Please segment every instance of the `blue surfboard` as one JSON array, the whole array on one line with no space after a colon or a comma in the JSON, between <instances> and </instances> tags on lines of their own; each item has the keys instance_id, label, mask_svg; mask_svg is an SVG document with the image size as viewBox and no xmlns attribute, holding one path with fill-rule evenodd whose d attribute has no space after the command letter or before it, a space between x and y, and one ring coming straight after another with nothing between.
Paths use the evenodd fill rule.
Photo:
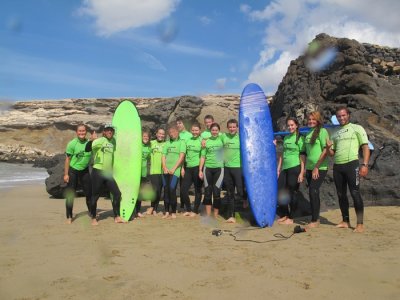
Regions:
<instances>
[{"instance_id":1,"label":"blue surfboard","mask_svg":"<svg viewBox=\"0 0 400 300\"><path fill-rule=\"evenodd\" d=\"M277 199L277 176L276 153L275 145L273 143L274 137L272 121L266 97L263 91L257 84L251 83L246 86L241 95L239 111L239 123L240 145L242 160L242 167L245 184L251 209L255 218L257 224L261 227L272 226L276 215Z\"/></svg>"}]
</instances>

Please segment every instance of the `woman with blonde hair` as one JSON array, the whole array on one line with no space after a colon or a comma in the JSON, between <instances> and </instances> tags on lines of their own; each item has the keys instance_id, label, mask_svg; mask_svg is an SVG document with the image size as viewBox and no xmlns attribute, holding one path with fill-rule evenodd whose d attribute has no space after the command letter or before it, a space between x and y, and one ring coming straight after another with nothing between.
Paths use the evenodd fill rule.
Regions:
<instances>
[{"instance_id":1,"label":"woman with blonde hair","mask_svg":"<svg viewBox=\"0 0 400 300\"><path fill-rule=\"evenodd\" d=\"M327 173L328 167L328 162L326 148L327 141L329 140L329 135L327 131L323 126L323 120L321 115L318 111L314 111L308 114L308 125L311 129L309 133L305 137L304 141L306 157L306 176L309 192L309 197L312 215L311 221L308 227L313 228L319 226L320 200L319 191L322 184Z\"/></svg>"}]
</instances>

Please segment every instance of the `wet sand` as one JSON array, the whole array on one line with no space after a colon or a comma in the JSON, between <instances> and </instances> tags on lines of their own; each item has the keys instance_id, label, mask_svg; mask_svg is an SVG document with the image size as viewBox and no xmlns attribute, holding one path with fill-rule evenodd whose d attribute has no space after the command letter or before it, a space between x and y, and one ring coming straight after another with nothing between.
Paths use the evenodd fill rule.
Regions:
<instances>
[{"instance_id":1,"label":"wet sand","mask_svg":"<svg viewBox=\"0 0 400 300\"><path fill-rule=\"evenodd\" d=\"M295 225L275 225L271 228L248 230L240 229L238 224L234 225L199 217L193 218L180 216L175 220L165 220L160 217L149 216L126 224L114 224L111 212L111 202L101 199L98 206L101 211L99 226L91 226L83 198L76 198L74 211L78 215L72 225L66 225L64 201L50 198L42 184L2 190L0 217L0 299L174 299L317 299L396 299L400 293L400 246L399 233L400 207L367 207L365 214L366 233L357 234L348 229L336 229L333 225L341 220L339 210L322 213L323 224L318 228L293 236L286 240L265 243L237 242L226 231L220 237L212 236L211 231L217 229L240 231L238 238L259 241L276 239L272 234L279 233L289 237ZM353 208L350 220L355 220Z\"/></svg>"}]
</instances>

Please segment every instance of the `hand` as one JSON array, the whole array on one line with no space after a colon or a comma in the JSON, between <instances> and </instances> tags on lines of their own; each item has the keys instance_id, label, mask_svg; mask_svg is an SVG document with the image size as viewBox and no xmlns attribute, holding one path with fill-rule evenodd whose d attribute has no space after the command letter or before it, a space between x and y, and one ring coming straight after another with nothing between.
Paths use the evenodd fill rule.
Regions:
<instances>
[{"instance_id":1,"label":"hand","mask_svg":"<svg viewBox=\"0 0 400 300\"><path fill-rule=\"evenodd\" d=\"M204 148L206 147L206 141L204 138L201 142L201 147Z\"/></svg>"},{"instance_id":2,"label":"hand","mask_svg":"<svg viewBox=\"0 0 400 300\"><path fill-rule=\"evenodd\" d=\"M280 169L277 169L277 176L279 179L280 173Z\"/></svg>"},{"instance_id":3,"label":"hand","mask_svg":"<svg viewBox=\"0 0 400 300\"><path fill-rule=\"evenodd\" d=\"M164 174L168 174L169 172L169 170L165 167L163 167L163 170Z\"/></svg>"},{"instance_id":4,"label":"hand","mask_svg":"<svg viewBox=\"0 0 400 300\"><path fill-rule=\"evenodd\" d=\"M331 140L327 140L326 143L326 148L329 149L332 147L333 143Z\"/></svg>"},{"instance_id":5,"label":"hand","mask_svg":"<svg viewBox=\"0 0 400 300\"><path fill-rule=\"evenodd\" d=\"M368 174L368 167L367 167L363 165L361 167L360 165L359 171L359 175L362 177L366 177Z\"/></svg>"},{"instance_id":6,"label":"hand","mask_svg":"<svg viewBox=\"0 0 400 300\"><path fill-rule=\"evenodd\" d=\"M201 171L199 171L199 178L203 180L204 176L203 172Z\"/></svg>"},{"instance_id":7,"label":"hand","mask_svg":"<svg viewBox=\"0 0 400 300\"><path fill-rule=\"evenodd\" d=\"M276 147L277 143L276 138L275 140L274 138L273 143Z\"/></svg>"},{"instance_id":8,"label":"hand","mask_svg":"<svg viewBox=\"0 0 400 300\"><path fill-rule=\"evenodd\" d=\"M312 171L312 177L315 181L316 180L319 178L319 169L315 167Z\"/></svg>"},{"instance_id":9,"label":"hand","mask_svg":"<svg viewBox=\"0 0 400 300\"><path fill-rule=\"evenodd\" d=\"M181 177L183 178L185 174L185 170L182 166L181 171Z\"/></svg>"},{"instance_id":10,"label":"hand","mask_svg":"<svg viewBox=\"0 0 400 300\"><path fill-rule=\"evenodd\" d=\"M168 170L168 174L173 175L176 169L174 168L170 170Z\"/></svg>"},{"instance_id":11,"label":"hand","mask_svg":"<svg viewBox=\"0 0 400 300\"><path fill-rule=\"evenodd\" d=\"M302 183L304 179L304 174L302 173L300 173L298 177L298 183Z\"/></svg>"},{"instance_id":12,"label":"hand","mask_svg":"<svg viewBox=\"0 0 400 300\"><path fill-rule=\"evenodd\" d=\"M64 175L63 179L65 183L68 183L69 181L69 175Z\"/></svg>"}]
</instances>

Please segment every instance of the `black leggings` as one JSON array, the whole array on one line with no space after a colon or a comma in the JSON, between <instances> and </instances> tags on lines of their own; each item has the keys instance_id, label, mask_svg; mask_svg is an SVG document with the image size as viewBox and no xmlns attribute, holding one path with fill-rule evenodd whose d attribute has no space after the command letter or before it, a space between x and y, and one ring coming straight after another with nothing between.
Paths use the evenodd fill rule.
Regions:
<instances>
[{"instance_id":1,"label":"black leggings","mask_svg":"<svg viewBox=\"0 0 400 300\"><path fill-rule=\"evenodd\" d=\"M158 207L161 197L161 192L164 184L163 183L163 175L161 174L152 174L154 175L149 175L149 178L153 188L156 194L154 201L152 201L151 206L153 209L153 211L157 212Z\"/></svg>"},{"instance_id":2,"label":"black leggings","mask_svg":"<svg viewBox=\"0 0 400 300\"><path fill-rule=\"evenodd\" d=\"M176 213L177 205L177 199L176 192L178 180L179 179L177 176L169 174L164 174L163 176L165 184L164 203L165 208L165 212L167 213L171 212L172 213Z\"/></svg>"},{"instance_id":3,"label":"black leggings","mask_svg":"<svg viewBox=\"0 0 400 300\"><path fill-rule=\"evenodd\" d=\"M243 200L244 194L242 171L241 167L224 167L224 184L227 191L228 201L228 218L234 217L235 211L235 187L241 200Z\"/></svg>"},{"instance_id":4,"label":"black leggings","mask_svg":"<svg viewBox=\"0 0 400 300\"><path fill-rule=\"evenodd\" d=\"M343 221L349 223L349 203L347 195L347 186L349 187L350 193L352 197L357 218L357 224L363 224L364 207L363 202L359 189L360 185L359 170L359 160L355 160L345 164L334 164L333 169L333 175L339 201L339 205L342 213Z\"/></svg>"},{"instance_id":5,"label":"black leggings","mask_svg":"<svg viewBox=\"0 0 400 300\"><path fill-rule=\"evenodd\" d=\"M69 181L67 187L65 191L66 205L66 218L72 218L73 212L73 207L75 195L77 188L78 182L80 182L83 188L85 194L86 200L86 204L89 212L91 205L90 206L92 191L89 169L87 168L83 170L76 170L70 167L68 173L69 177Z\"/></svg>"},{"instance_id":6,"label":"black leggings","mask_svg":"<svg viewBox=\"0 0 400 300\"><path fill-rule=\"evenodd\" d=\"M185 174L182 181L180 193L181 202L185 205L187 213L192 211L191 206L189 195L189 189L192 184L194 184L195 193L194 206L194 211L197 215L199 212L199 207L201 202L202 190L201 192L202 185L202 181L199 177L199 165L194 167L189 167L185 168Z\"/></svg>"},{"instance_id":7,"label":"black leggings","mask_svg":"<svg viewBox=\"0 0 400 300\"><path fill-rule=\"evenodd\" d=\"M286 169L281 171L278 181L278 190L287 189L290 195L290 201L288 205L279 205L282 213L282 217L284 216L288 217L292 219L297 208L298 202L297 196L299 188L298 177L300 173L301 169L300 165L294 167Z\"/></svg>"},{"instance_id":8,"label":"black leggings","mask_svg":"<svg viewBox=\"0 0 400 300\"><path fill-rule=\"evenodd\" d=\"M219 209L221 205L221 199L220 195L221 191L221 187L223 182L224 172L224 168L210 168L204 167L204 171L205 177L204 181L205 191L203 203L205 205L213 205L214 208Z\"/></svg>"},{"instance_id":9,"label":"black leggings","mask_svg":"<svg viewBox=\"0 0 400 300\"><path fill-rule=\"evenodd\" d=\"M90 212L93 219L96 218L97 204L98 199L99 199L102 186L104 183L112 195L112 205L113 209L114 217L120 216L120 209L121 193L119 189L117 184L114 179L109 177L103 176L103 171L93 168L91 176L92 178L92 195L91 208Z\"/></svg>"},{"instance_id":10,"label":"black leggings","mask_svg":"<svg viewBox=\"0 0 400 300\"><path fill-rule=\"evenodd\" d=\"M320 190L319 190L322 184L327 173L327 170L319 170L319 178L317 179L313 179L312 176L312 170L307 170L306 173L306 178L309 190L309 197L312 215L311 222L316 222L319 220L320 208Z\"/></svg>"}]
</instances>

